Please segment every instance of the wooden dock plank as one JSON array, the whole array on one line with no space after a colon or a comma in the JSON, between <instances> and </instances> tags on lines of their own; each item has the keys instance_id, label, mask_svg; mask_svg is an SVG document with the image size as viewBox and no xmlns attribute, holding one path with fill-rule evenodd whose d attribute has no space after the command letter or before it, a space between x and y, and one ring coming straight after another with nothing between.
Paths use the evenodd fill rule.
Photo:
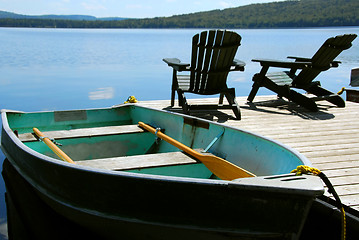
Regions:
<instances>
[{"instance_id":1,"label":"wooden dock plank","mask_svg":"<svg viewBox=\"0 0 359 240\"><path fill-rule=\"evenodd\" d=\"M329 162L330 163L334 161L340 162L343 161L350 161L359 159L359 154L346 154L348 155L336 156L322 156L314 158L315 157L311 158L312 163L316 163L320 164L321 163L325 163Z\"/></svg>"},{"instance_id":2,"label":"wooden dock plank","mask_svg":"<svg viewBox=\"0 0 359 240\"><path fill-rule=\"evenodd\" d=\"M344 204L358 211L359 209L359 103L346 102L346 108L339 108L325 101L317 102L319 108L319 112L311 112L294 104L281 99L277 99L276 96L256 96L253 104L247 104L246 97L237 97L237 101L241 107L242 121L235 120L232 110L208 111L193 111L191 114L198 117L207 119L253 132L271 138L287 145L295 149L307 157L313 164L313 166L321 170L327 175L339 194L341 199ZM170 107L170 100L161 100L159 101L152 101L140 102L139 104L155 108L164 109L177 112L182 112L178 105ZM207 99L188 99L189 102L195 104L214 104L218 102L218 98L209 98Z\"/></svg>"},{"instance_id":3,"label":"wooden dock plank","mask_svg":"<svg viewBox=\"0 0 359 240\"><path fill-rule=\"evenodd\" d=\"M331 177L330 179L333 186L339 186L355 184L359 184L359 178L356 176L338 176L336 177Z\"/></svg>"},{"instance_id":4,"label":"wooden dock plank","mask_svg":"<svg viewBox=\"0 0 359 240\"><path fill-rule=\"evenodd\" d=\"M298 141L295 140L297 139L292 139L292 141L289 139L286 140L286 143L292 147L296 148L303 147L310 145L333 145L344 144L353 143L353 139L354 141L356 139L356 135L354 133L351 137L349 133L345 139L338 139L334 137L330 136L319 136L311 138L308 137L307 139L303 138L304 139L298 139ZM279 141L281 140L276 139Z\"/></svg>"},{"instance_id":5,"label":"wooden dock plank","mask_svg":"<svg viewBox=\"0 0 359 240\"><path fill-rule=\"evenodd\" d=\"M359 160L356 160L352 161L347 161L333 162L321 163L317 163L315 164L318 169L321 169L321 171L332 170L348 168L354 168L359 166ZM358 180L359 182L359 179Z\"/></svg>"},{"instance_id":6,"label":"wooden dock plank","mask_svg":"<svg viewBox=\"0 0 359 240\"><path fill-rule=\"evenodd\" d=\"M333 156L337 156L339 160L342 156L347 155L358 154L358 150L354 149L335 149L337 150L329 151L311 152L306 152L308 153L304 154L308 159L311 159L317 157L323 157L327 156L328 157ZM331 147L328 147L328 151L330 148Z\"/></svg>"},{"instance_id":7,"label":"wooden dock plank","mask_svg":"<svg viewBox=\"0 0 359 240\"><path fill-rule=\"evenodd\" d=\"M359 194L359 184L351 184L353 185L336 186L335 189L339 196L340 195L342 196L347 195L355 195Z\"/></svg>"},{"instance_id":8,"label":"wooden dock plank","mask_svg":"<svg viewBox=\"0 0 359 240\"><path fill-rule=\"evenodd\" d=\"M341 200L343 204L357 210L359 210L359 201L358 194L353 194L349 195L339 195Z\"/></svg>"},{"instance_id":9,"label":"wooden dock plank","mask_svg":"<svg viewBox=\"0 0 359 240\"><path fill-rule=\"evenodd\" d=\"M359 176L359 165L358 167L348 168L340 169L330 170L326 170L325 173L329 178L332 178L342 176Z\"/></svg>"}]
</instances>

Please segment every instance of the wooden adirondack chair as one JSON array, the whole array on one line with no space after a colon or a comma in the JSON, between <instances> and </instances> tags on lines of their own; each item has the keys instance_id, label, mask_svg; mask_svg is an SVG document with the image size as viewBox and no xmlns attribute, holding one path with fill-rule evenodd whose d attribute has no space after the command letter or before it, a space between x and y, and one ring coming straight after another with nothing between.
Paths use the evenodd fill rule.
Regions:
<instances>
[{"instance_id":1,"label":"wooden adirondack chair","mask_svg":"<svg viewBox=\"0 0 359 240\"><path fill-rule=\"evenodd\" d=\"M278 94L279 97L284 97L312 111L319 111L315 101L326 100L340 107L345 107L345 101L338 95L321 87L319 81L312 81L323 71L325 71L332 67L338 67L341 62L333 60L343 51L352 46L352 41L356 38L357 34L346 34L327 39L312 58L288 57L288 58L296 60L294 62L257 59L251 60L260 63L262 67L261 71L253 76L253 86L247 100L251 103L260 87L265 87ZM267 72L270 67L288 68L290 71L267 73ZM293 90L292 88L302 89L317 96L310 98ZM297 74L295 74L298 69L303 69Z\"/></svg>"},{"instance_id":2,"label":"wooden adirondack chair","mask_svg":"<svg viewBox=\"0 0 359 240\"><path fill-rule=\"evenodd\" d=\"M182 63L178 58L166 58L162 60L173 68L173 73L171 99L171 106L174 106L175 92L177 91L178 95L179 105L182 106L184 113L189 114L189 111L195 109L216 109L221 108L232 109L237 119L241 119L240 110L235 98L235 88L227 88L227 76L230 71L244 71L245 63L234 58L241 41L241 36L234 32L218 30L212 30L208 31L204 31L194 36L192 40L192 51L191 64L187 63ZM209 95L220 94L219 105L189 105L184 94L185 92L203 95ZM224 96L228 99L229 105L223 105L223 100ZM177 74L183 71L189 71L191 74L183 75Z\"/></svg>"}]
</instances>

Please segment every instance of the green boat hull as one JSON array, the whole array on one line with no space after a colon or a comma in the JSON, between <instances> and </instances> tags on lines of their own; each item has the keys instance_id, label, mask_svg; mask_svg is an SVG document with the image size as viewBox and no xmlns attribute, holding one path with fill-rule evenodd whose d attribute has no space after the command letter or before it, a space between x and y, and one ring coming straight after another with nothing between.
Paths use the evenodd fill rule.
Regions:
<instances>
[{"instance_id":1,"label":"green boat hull","mask_svg":"<svg viewBox=\"0 0 359 240\"><path fill-rule=\"evenodd\" d=\"M150 237L154 239L197 239L202 236L211 239L292 239L298 238L311 205L315 197L323 193L323 186L316 176L297 176L288 173L299 165L310 165L309 161L297 152L277 142L249 132L219 124L179 114L128 104L111 108L55 112L24 113L11 111L2 111L2 120L3 124L1 144L3 151L10 162L23 178L28 182L42 199L58 213L94 232L110 239L145 239ZM210 153L221 157L257 175L259 177L238 179L231 181L224 181L217 178L201 163L189 164L170 164L139 167L118 167L118 162L122 161L126 166L126 160L155 159L163 154L178 154L178 149L163 141L159 141L153 134L143 131L123 134L102 132L112 126L134 126L140 121L160 128L169 136L194 149L205 149L221 132L225 131L209 149ZM61 149L78 164L72 164L60 161L47 147L43 142L33 140L29 141L21 140L21 136L30 135L34 126L46 133L76 133L71 137L60 137L54 140L62 145ZM112 169L97 167L93 163L110 160L117 166ZM97 132L78 137L77 132L87 132L95 128Z\"/></svg>"}]
</instances>

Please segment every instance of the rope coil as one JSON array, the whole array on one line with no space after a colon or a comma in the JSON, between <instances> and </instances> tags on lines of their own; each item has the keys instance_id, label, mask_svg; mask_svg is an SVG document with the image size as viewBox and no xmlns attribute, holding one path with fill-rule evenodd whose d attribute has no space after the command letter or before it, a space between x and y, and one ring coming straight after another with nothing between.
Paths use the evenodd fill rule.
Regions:
<instances>
[{"instance_id":1,"label":"rope coil","mask_svg":"<svg viewBox=\"0 0 359 240\"><path fill-rule=\"evenodd\" d=\"M295 169L290 172L292 173L296 173L296 175L299 175L311 173L315 175L319 175L321 172L320 170L315 168L303 165L298 166L296 169Z\"/></svg>"},{"instance_id":2,"label":"rope coil","mask_svg":"<svg viewBox=\"0 0 359 240\"><path fill-rule=\"evenodd\" d=\"M134 97L136 96L129 96L127 100L124 102L125 104L130 103L136 103L139 101Z\"/></svg>"},{"instance_id":3,"label":"rope coil","mask_svg":"<svg viewBox=\"0 0 359 240\"><path fill-rule=\"evenodd\" d=\"M344 240L346 239L346 220L345 211L340 199L333 186L326 175L318 169L311 167L303 165L300 165L295 169L290 172L292 173L296 173L296 175L308 174L311 173L315 175L319 176L326 185L328 188L328 192L332 194L336 201L338 209L341 211L342 215L342 226L341 239Z\"/></svg>"}]
</instances>

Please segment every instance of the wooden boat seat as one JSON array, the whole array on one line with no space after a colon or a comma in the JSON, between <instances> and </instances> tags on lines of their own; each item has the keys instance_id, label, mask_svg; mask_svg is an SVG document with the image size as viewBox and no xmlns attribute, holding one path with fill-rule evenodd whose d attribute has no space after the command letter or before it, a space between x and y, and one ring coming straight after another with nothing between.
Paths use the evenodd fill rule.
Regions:
<instances>
[{"instance_id":1,"label":"wooden boat seat","mask_svg":"<svg viewBox=\"0 0 359 240\"><path fill-rule=\"evenodd\" d=\"M136 125L123 125L119 126L110 126L91 128L86 128L66 130L52 131L43 132L44 135L52 139L67 139L71 138L90 137L110 135L126 134L135 133L141 133L145 131ZM26 133L22 134L19 134L19 138L22 142L26 142L37 141L37 139L33 133Z\"/></svg>"},{"instance_id":2,"label":"wooden boat seat","mask_svg":"<svg viewBox=\"0 0 359 240\"><path fill-rule=\"evenodd\" d=\"M169 152L165 153L147 154L142 155L126 156L122 157L108 158L91 160L87 160L75 161L78 165L91 167L108 170L125 170L140 169L154 167L159 167L179 165L190 164L196 164L200 163L200 162L183 152ZM206 154L211 154L209 153L203 153Z\"/></svg>"},{"instance_id":3,"label":"wooden boat seat","mask_svg":"<svg viewBox=\"0 0 359 240\"><path fill-rule=\"evenodd\" d=\"M148 168L180 165L189 164L196 164L201 163L194 158L183 152L169 152L165 153L147 154L140 155L106 158L76 161L78 165L91 167L108 170L127 170ZM137 125L123 125L121 126L110 126L91 128L86 128L66 130L51 131L43 132L45 136L55 140L64 139L113 135L139 133L144 133L145 131ZM27 142L38 141L38 140L34 133L26 133L18 135L19 139L23 142ZM211 155L211 153L203 153L203 149L196 149L203 154Z\"/></svg>"}]
</instances>

